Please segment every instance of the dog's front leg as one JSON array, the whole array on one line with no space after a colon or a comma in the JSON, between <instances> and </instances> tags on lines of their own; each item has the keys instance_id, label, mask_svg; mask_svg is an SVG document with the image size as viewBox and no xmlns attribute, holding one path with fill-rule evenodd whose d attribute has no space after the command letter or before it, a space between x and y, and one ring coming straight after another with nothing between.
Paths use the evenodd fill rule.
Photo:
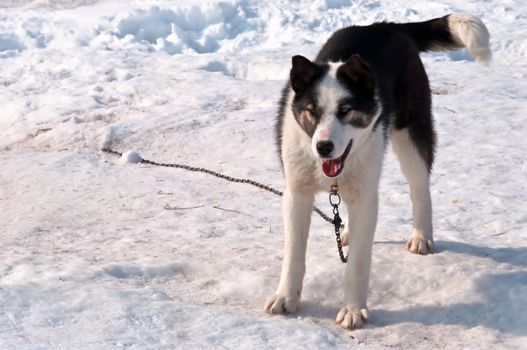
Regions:
<instances>
[{"instance_id":1,"label":"dog's front leg","mask_svg":"<svg viewBox=\"0 0 527 350\"><path fill-rule=\"evenodd\" d=\"M308 234L314 198L314 194L308 193L304 193L286 188L283 200L283 212L285 235L285 243L280 282L276 292L267 299L264 306L265 311L272 314L281 313L291 313L297 310L300 300L305 270L305 257Z\"/></svg>"},{"instance_id":2,"label":"dog's front leg","mask_svg":"<svg viewBox=\"0 0 527 350\"><path fill-rule=\"evenodd\" d=\"M368 191L357 199L349 208L349 222L350 227L349 244L349 252L345 275L344 296L344 304L337 316L336 322L345 328L352 329L361 327L363 323L368 321L367 304L367 300L373 241L377 218L378 204L378 196L376 190Z\"/></svg>"}]
</instances>

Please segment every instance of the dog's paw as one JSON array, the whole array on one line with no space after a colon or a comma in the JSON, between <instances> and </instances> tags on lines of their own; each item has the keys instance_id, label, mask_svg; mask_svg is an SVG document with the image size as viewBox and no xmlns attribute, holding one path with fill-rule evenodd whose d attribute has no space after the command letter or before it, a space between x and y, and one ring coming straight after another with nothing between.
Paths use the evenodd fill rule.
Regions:
<instances>
[{"instance_id":1,"label":"dog's paw","mask_svg":"<svg viewBox=\"0 0 527 350\"><path fill-rule=\"evenodd\" d=\"M293 297L284 295L280 293L275 294L268 297L264 305L264 311L270 314L284 314L291 313L295 312L298 308L299 302L300 301L299 297Z\"/></svg>"},{"instance_id":2,"label":"dog's paw","mask_svg":"<svg viewBox=\"0 0 527 350\"><path fill-rule=\"evenodd\" d=\"M433 253L433 240L426 239L421 237L412 237L406 244L406 248L411 252L416 254L425 255L432 253Z\"/></svg>"},{"instance_id":3,"label":"dog's paw","mask_svg":"<svg viewBox=\"0 0 527 350\"><path fill-rule=\"evenodd\" d=\"M352 305L347 305L342 308L339 312L336 318L336 322L344 328L352 330L358 328L362 327L366 323L368 323L368 310L365 308L359 308Z\"/></svg>"}]
</instances>

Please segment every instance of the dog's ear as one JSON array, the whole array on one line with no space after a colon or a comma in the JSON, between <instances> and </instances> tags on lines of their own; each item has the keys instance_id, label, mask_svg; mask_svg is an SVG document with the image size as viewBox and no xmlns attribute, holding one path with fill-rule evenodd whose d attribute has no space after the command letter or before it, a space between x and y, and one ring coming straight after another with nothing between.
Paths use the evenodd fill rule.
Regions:
<instances>
[{"instance_id":1,"label":"dog's ear","mask_svg":"<svg viewBox=\"0 0 527 350\"><path fill-rule=\"evenodd\" d=\"M339 67L337 71L337 78L356 89L369 95L373 95L375 87L375 77L369 65L365 62L362 59L358 54L354 54Z\"/></svg>"},{"instance_id":2,"label":"dog's ear","mask_svg":"<svg viewBox=\"0 0 527 350\"><path fill-rule=\"evenodd\" d=\"M324 72L323 68L304 57L299 55L297 55L292 57L292 67L290 72L290 76L291 86L295 93L300 93L304 91L309 85L312 81L321 76Z\"/></svg>"}]
</instances>

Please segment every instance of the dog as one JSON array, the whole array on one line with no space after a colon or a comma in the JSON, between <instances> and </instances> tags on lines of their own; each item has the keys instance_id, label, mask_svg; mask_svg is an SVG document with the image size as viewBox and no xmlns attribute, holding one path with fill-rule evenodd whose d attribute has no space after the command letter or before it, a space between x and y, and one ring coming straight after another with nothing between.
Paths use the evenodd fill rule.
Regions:
<instances>
[{"instance_id":1,"label":"dog","mask_svg":"<svg viewBox=\"0 0 527 350\"><path fill-rule=\"evenodd\" d=\"M271 314L295 312L299 306L304 278L306 246L315 193L329 190L336 180L339 192L348 209L347 239L349 243L349 256L345 272L343 305L336 318L336 322L346 329L358 328L368 321L367 298L373 242L378 210L378 188L385 148L390 140L410 189L413 218L411 236L406 246L410 252L425 255L433 252L432 206L429 187L429 178L433 163L436 140L431 109L431 93L428 78L419 55L422 51L443 51L466 48L477 61L485 65L491 58L488 29L480 19L469 14L457 13L422 22L404 23L376 23L366 26L351 26L336 31L323 46L314 61L298 55L293 57L289 80L282 92L276 126L277 143L286 183L283 199L285 246L280 280L276 292L265 301L264 310Z\"/></svg>"}]
</instances>

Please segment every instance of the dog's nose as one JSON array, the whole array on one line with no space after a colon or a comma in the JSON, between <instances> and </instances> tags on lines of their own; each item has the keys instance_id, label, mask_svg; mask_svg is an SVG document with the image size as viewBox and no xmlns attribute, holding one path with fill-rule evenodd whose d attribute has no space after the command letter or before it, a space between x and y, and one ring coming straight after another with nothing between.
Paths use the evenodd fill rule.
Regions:
<instances>
[{"instance_id":1,"label":"dog's nose","mask_svg":"<svg viewBox=\"0 0 527 350\"><path fill-rule=\"evenodd\" d=\"M327 157L330 155L334 148L334 145L332 141L318 141L316 145L317 150L321 157Z\"/></svg>"}]
</instances>

